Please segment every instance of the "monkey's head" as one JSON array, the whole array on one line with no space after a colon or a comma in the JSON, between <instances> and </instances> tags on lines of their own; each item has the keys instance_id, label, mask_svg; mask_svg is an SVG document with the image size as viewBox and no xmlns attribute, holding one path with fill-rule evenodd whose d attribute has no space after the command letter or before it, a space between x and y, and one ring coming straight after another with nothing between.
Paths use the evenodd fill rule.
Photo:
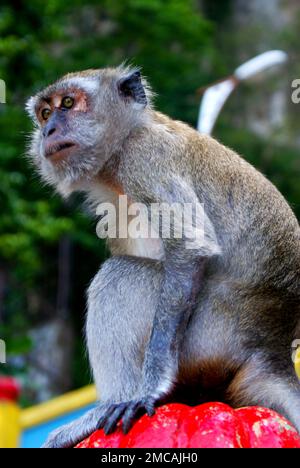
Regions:
<instances>
[{"instance_id":1,"label":"monkey's head","mask_svg":"<svg viewBox=\"0 0 300 468\"><path fill-rule=\"evenodd\" d=\"M82 182L90 180L100 171L111 156L119 151L132 129L142 125L147 117L147 109L150 105L150 99L151 93L141 76L139 70L121 66L114 69L110 68L71 73L66 75L27 101L26 108L35 123L35 128L30 144L29 155L45 180L58 188L60 192L66 194Z\"/></svg>"}]
</instances>

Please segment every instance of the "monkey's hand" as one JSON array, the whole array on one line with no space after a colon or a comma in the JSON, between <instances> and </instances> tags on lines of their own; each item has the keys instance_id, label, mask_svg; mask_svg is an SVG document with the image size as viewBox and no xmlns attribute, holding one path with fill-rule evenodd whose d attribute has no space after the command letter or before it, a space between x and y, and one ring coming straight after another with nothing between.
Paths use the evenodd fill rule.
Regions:
<instances>
[{"instance_id":1,"label":"monkey's hand","mask_svg":"<svg viewBox=\"0 0 300 468\"><path fill-rule=\"evenodd\" d=\"M151 416L155 413L155 405L158 399L152 396L148 396L143 398L131 400L131 401L113 404L109 407L104 415L100 419L98 423L98 428L101 429L102 427L106 435L114 432L120 419L122 419L122 429L125 435L127 434L131 427L135 419L145 413Z\"/></svg>"}]
</instances>

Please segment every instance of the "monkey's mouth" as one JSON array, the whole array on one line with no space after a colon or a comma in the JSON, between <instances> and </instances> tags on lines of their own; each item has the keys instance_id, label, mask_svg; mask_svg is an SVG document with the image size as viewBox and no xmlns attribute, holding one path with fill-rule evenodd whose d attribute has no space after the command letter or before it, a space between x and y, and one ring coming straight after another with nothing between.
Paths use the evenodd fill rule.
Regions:
<instances>
[{"instance_id":1,"label":"monkey's mouth","mask_svg":"<svg viewBox=\"0 0 300 468\"><path fill-rule=\"evenodd\" d=\"M70 148L76 147L75 143L71 142L59 142L52 145L46 146L45 151L45 157L48 158L55 159L59 159L64 156L65 156L70 152Z\"/></svg>"}]
</instances>

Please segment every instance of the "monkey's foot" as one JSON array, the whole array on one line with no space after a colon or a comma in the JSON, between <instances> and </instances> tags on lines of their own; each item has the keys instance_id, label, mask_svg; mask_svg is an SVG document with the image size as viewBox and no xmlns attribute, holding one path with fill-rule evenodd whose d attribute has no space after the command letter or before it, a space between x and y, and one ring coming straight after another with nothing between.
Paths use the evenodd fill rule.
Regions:
<instances>
[{"instance_id":1,"label":"monkey's foot","mask_svg":"<svg viewBox=\"0 0 300 468\"><path fill-rule=\"evenodd\" d=\"M98 427L100 430L102 427L106 435L110 434L115 431L116 428L119 421L122 419L122 429L125 435L128 433L135 419L139 416L145 413L149 416L153 416L155 412L155 406L156 400L153 396L149 396L141 399L132 400L132 401L115 404L111 404L107 411L99 420Z\"/></svg>"},{"instance_id":2,"label":"monkey's foot","mask_svg":"<svg viewBox=\"0 0 300 468\"><path fill-rule=\"evenodd\" d=\"M78 443L93 433L97 428L99 419L106 415L112 403L99 403L97 406L86 413L80 418L53 431L48 437L42 448L69 448L74 447Z\"/></svg>"}]
</instances>

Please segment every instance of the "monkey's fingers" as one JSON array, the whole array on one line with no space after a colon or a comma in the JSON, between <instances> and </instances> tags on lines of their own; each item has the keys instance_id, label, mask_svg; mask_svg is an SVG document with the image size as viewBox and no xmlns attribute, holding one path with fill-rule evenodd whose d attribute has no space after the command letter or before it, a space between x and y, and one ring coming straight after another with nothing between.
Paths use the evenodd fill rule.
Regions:
<instances>
[{"instance_id":1,"label":"monkey's fingers","mask_svg":"<svg viewBox=\"0 0 300 468\"><path fill-rule=\"evenodd\" d=\"M155 400L152 398L148 398L147 400L146 398L145 406L146 412L149 417L152 417L155 413Z\"/></svg>"},{"instance_id":2,"label":"monkey's fingers","mask_svg":"<svg viewBox=\"0 0 300 468\"><path fill-rule=\"evenodd\" d=\"M156 401L151 397L146 397L139 401L135 402L133 401L128 407L123 415L122 422L122 429L124 434L127 434L132 426L134 419L136 419L138 415L146 412L149 417L153 416L155 412L154 406Z\"/></svg>"},{"instance_id":3,"label":"monkey's fingers","mask_svg":"<svg viewBox=\"0 0 300 468\"><path fill-rule=\"evenodd\" d=\"M141 402L139 401L134 401L130 403L125 412L122 419L122 429L124 434L127 434L131 428L138 412L141 408Z\"/></svg>"},{"instance_id":4,"label":"monkey's fingers","mask_svg":"<svg viewBox=\"0 0 300 468\"><path fill-rule=\"evenodd\" d=\"M148 416L152 416L155 411L154 407L155 403L154 399L150 397L147 397L140 400L135 400L128 402L123 403L111 404L104 413L99 420L97 426L98 429L103 429L106 435L108 435L115 431L118 423L122 419L122 429L125 435L127 434L132 426L133 423L139 414L147 413Z\"/></svg>"},{"instance_id":5,"label":"monkey's fingers","mask_svg":"<svg viewBox=\"0 0 300 468\"><path fill-rule=\"evenodd\" d=\"M106 423L106 422L110 416L119 405L117 404L112 404L112 405L108 407L108 408L105 412L100 418L98 422L97 427L98 429L102 429Z\"/></svg>"},{"instance_id":6,"label":"monkey's fingers","mask_svg":"<svg viewBox=\"0 0 300 468\"><path fill-rule=\"evenodd\" d=\"M118 405L117 406L113 411L108 418L104 425L104 432L107 436L108 435L115 431L117 425L123 414L126 410L127 406L127 403L122 403Z\"/></svg>"}]
</instances>

